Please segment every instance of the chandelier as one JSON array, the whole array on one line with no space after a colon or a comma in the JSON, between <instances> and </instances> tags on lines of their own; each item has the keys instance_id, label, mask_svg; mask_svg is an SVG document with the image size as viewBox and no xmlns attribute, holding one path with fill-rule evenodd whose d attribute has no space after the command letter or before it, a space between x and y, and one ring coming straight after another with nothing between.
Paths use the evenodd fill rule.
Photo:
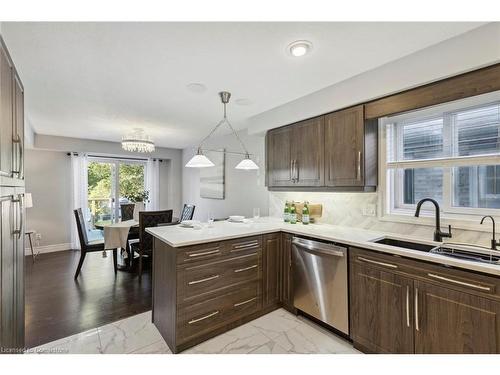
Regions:
<instances>
[{"instance_id":1,"label":"chandelier","mask_svg":"<svg viewBox=\"0 0 500 375\"><path fill-rule=\"evenodd\" d=\"M191 158L185 166L189 168L200 168L213 167L215 164L204 155L202 147L204 142L209 139L218 128L224 124L226 124L231 129L232 133L240 144L243 152L237 152L214 150L204 150L206 151L221 152L231 154L243 155L245 157L234 169L251 170L259 169L258 165L250 158L250 154L242 141L227 118L226 111L226 106L229 101L231 94L228 92L220 92L219 94L223 107L223 118L199 144L196 155Z\"/></svg>"},{"instance_id":2,"label":"chandelier","mask_svg":"<svg viewBox=\"0 0 500 375\"><path fill-rule=\"evenodd\" d=\"M131 133L127 135L122 138L122 148L127 151L131 152L150 153L155 151L155 147L154 143L150 137L145 134L144 130L139 128L135 128Z\"/></svg>"}]
</instances>

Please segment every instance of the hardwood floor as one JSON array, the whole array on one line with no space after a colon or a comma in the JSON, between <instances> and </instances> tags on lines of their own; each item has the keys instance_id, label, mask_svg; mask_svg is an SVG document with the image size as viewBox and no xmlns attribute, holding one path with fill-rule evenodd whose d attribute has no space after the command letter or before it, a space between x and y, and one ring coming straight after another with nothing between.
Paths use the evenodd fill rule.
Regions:
<instances>
[{"instance_id":1,"label":"hardwood floor","mask_svg":"<svg viewBox=\"0 0 500 375\"><path fill-rule=\"evenodd\" d=\"M115 279L112 253L108 251L108 258L102 258L102 253L88 253L79 278L75 281L73 277L80 255L79 251L63 251L54 253L40 254L33 265L30 255L26 257L25 261L26 347L32 347L125 318L151 309L151 273L148 266L144 273L140 282L136 273L118 272Z\"/></svg>"}]
</instances>

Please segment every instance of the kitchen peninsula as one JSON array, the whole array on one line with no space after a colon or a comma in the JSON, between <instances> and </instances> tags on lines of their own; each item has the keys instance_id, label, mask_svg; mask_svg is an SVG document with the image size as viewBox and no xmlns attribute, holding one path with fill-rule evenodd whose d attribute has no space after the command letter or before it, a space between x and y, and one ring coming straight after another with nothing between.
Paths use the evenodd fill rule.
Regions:
<instances>
[{"instance_id":1,"label":"kitchen peninsula","mask_svg":"<svg viewBox=\"0 0 500 375\"><path fill-rule=\"evenodd\" d=\"M293 290L292 241L294 236L343 245L349 249L349 299L350 336L356 348L366 352L397 353L498 353L500 349L500 268L497 264L476 263L434 253L375 243L384 233L323 224L305 225L286 224L276 218L261 218L258 222L238 223L218 222L198 230L179 226L148 228L148 232L154 236L153 273L153 321L173 352L178 352L281 307L295 313ZM441 340L427 340L434 330L444 335ZM421 245L438 246L435 242L417 240ZM474 321L474 325L460 324L464 321ZM399 240L412 240L407 238L398 236Z\"/></svg>"}]
</instances>

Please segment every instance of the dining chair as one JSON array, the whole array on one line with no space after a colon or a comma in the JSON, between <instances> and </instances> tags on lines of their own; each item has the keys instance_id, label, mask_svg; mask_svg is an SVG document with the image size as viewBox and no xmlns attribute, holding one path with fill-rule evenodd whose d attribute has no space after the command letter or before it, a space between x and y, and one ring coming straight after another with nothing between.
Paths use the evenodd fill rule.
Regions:
<instances>
[{"instance_id":1,"label":"dining chair","mask_svg":"<svg viewBox=\"0 0 500 375\"><path fill-rule=\"evenodd\" d=\"M132 220L135 206L135 203L128 203L126 204L122 204L120 205L121 215L121 221L123 221Z\"/></svg>"},{"instance_id":2,"label":"dining chair","mask_svg":"<svg viewBox=\"0 0 500 375\"><path fill-rule=\"evenodd\" d=\"M192 220L193 216L194 216L195 206L195 205L188 204L184 204L183 208L179 222L181 222L185 220Z\"/></svg>"},{"instance_id":3,"label":"dining chair","mask_svg":"<svg viewBox=\"0 0 500 375\"><path fill-rule=\"evenodd\" d=\"M80 259L73 279L77 279L80 273L86 254L90 252L96 252L105 250L104 245L104 240L102 237L101 239L89 240L87 230L85 223L84 216L81 208L79 208L74 210L81 250ZM113 259L114 271L116 275L117 269L117 249L113 249Z\"/></svg>"},{"instance_id":4,"label":"dining chair","mask_svg":"<svg viewBox=\"0 0 500 375\"><path fill-rule=\"evenodd\" d=\"M171 223L172 221L173 209L168 210L154 211L143 211L139 212L139 241L129 241L129 245L131 248L131 253L137 252L139 255L139 276L142 276L143 258L151 255L153 248L153 236L146 232L146 228L159 226L160 224Z\"/></svg>"}]
</instances>

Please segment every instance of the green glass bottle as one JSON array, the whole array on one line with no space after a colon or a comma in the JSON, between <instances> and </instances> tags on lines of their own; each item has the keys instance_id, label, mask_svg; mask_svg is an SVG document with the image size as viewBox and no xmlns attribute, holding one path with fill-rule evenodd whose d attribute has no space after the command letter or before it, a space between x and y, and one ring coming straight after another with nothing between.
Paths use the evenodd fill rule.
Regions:
<instances>
[{"instance_id":1,"label":"green glass bottle","mask_svg":"<svg viewBox=\"0 0 500 375\"><path fill-rule=\"evenodd\" d=\"M287 200L285 203L284 214L283 216L284 222L289 222L290 220L290 210L289 203Z\"/></svg>"},{"instance_id":2,"label":"green glass bottle","mask_svg":"<svg viewBox=\"0 0 500 375\"><path fill-rule=\"evenodd\" d=\"M305 200L304 205L302 211L302 222L304 225L308 225L310 221L309 210L308 206L308 202L306 201Z\"/></svg>"},{"instance_id":3,"label":"green glass bottle","mask_svg":"<svg viewBox=\"0 0 500 375\"><path fill-rule=\"evenodd\" d=\"M294 203L293 201L290 210L290 224L296 224L297 220L296 208Z\"/></svg>"}]
</instances>

